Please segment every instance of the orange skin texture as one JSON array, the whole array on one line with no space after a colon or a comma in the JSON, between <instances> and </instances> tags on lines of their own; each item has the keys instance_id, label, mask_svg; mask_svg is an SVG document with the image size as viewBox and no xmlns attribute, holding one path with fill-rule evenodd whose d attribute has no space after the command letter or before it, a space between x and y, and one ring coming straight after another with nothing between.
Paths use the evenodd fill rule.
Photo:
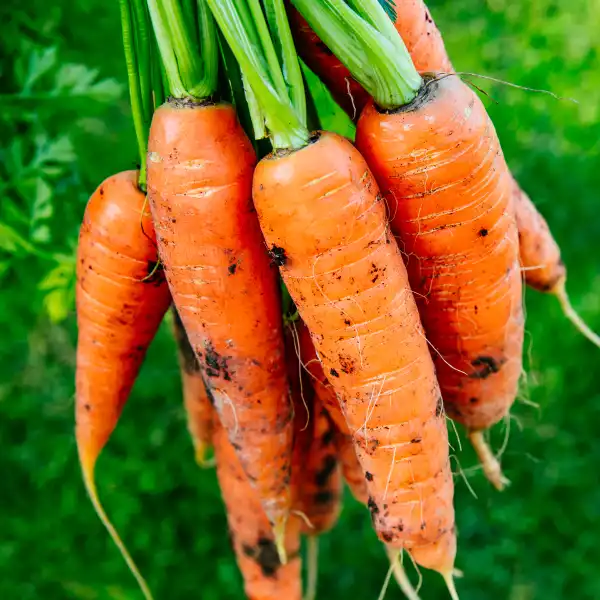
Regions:
<instances>
[{"instance_id":1,"label":"orange skin texture","mask_svg":"<svg viewBox=\"0 0 600 600\"><path fill-rule=\"evenodd\" d=\"M217 474L222 496L226 507L230 535L239 568L243 577L246 596L250 600L302 600L302 591L300 550L300 524L298 518L290 518L287 524L285 544L289 561L285 566L280 563L269 521L266 516L256 491L250 484L223 427L215 420L214 446L217 463Z\"/></svg>"},{"instance_id":2,"label":"orange skin texture","mask_svg":"<svg viewBox=\"0 0 600 600\"><path fill-rule=\"evenodd\" d=\"M170 303L169 291L160 269L153 271L158 259L153 227L148 210L144 211L145 195L137 186L137 171L127 171L109 177L96 190L88 202L80 232L77 256L77 277L76 294L78 334L76 378L76 440L83 468L90 472L116 425L129 395L148 348Z\"/></svg>"},{"instance_id":3,"label":"orange skin texture","mask_svg":"<svg viewBox=\"0 0 600 600\"><path fill-rule=\"evenodd\" d=\"M385 209L376 184L363 158L348 140L331 133L320 133L319 138L300 150L261 160L254 174L253 195L263 233L271 250L279 257L280 272L304 322L310 330L316 350L339 400L366 478L373 521L380 538L393 548L407 548L434 543L446 535L454 536L453 482L449 463L447 431L438 384L399 248L388 230ZM436 567L445 572L453 565L454 556L449 556Z\"/></svg>"},{"instance_id":4,"label":"orange skin texture","mask_svg":"<svg viewBox=\"0 0 600 600\"><path fill-rule=\"evenodd\" d=\"M202 462L205 458L205 453L212 445L213 421L213 408L204 383L200 366L196 356L190 344L182 322L175 308L172 309L173 315L174 332L178 350L178 356L182 380L184 407L186 412L188 429L192 440L198 461Z\"/></svg>"},{"instance_id":5,"label":"orange skin texture","mask_svg":"<svg viewBox=\"0 0 600 600\"><path fill-rule=\"evenodd\" d=\"M306 63L325 83L335 100L352 119L356 120L371 97L352 76L349 71L335 56L314 32L297 10L289 5L288 12L289 20L299 54ZM396 19L394 23L412 58L418 72L455 72L446 52L442 37L422 0L396 0Z\"/></svg>"},{"instance_id":6,"label":"orange skin texture","mask_svg":"<svg viewBox=\"0 0 600 600\"><path fill-rule=\"evenodd\" d=\"M528 195L519 187L517 183L513 181L513 189L515 213L519 235L521 264L524 268L523 273L527 285L541 292L551 293L556 289L558 284L564 281L566 277L566 269L561 257L560 248L554 239L544 218L538 211Z\"/></svg>"},{"instance_id":7,"label":"orange skin texture","mask_svg":"<svg viewBox=\"0 0 600 600\"><path fill-rule=\"evenodd\" d=\"M311 378L311 384L317 400L327 411L334 427L334 440L344 479L356 499L366 505L368 500L368 493L364 475L356 454L349 429L334 390L325 375L320 361L317 356L308 328L300 321L297 327L298 336L300 344L301 358L305 368L309 371Z\"/></svg>"},{"instance_id":8,"label":"orange skin texture","mask_svg":"<svg viewBox=\"0 0 600 600\"><path fill-rule=\"evenodd\" d=\"M511 198L512 179L503 157L494 128L480 100L457 76L431 82L414 105L393 114L381 114L371 102L362 114L357 127L356 143L372 170L388 203L392 230L399 240L406 258L409 276L432 351L446 409L450 415L471 430L487 429L506 415L515 398L522 369L522 350L524 326L518 238Z\"/></svg>"},{"instance_id":9,"label":"orange skin texture","mask_svg":"<svg viewBox=\"0 0 600 600\"><path fill-rule=\"evenodd\" d=\"M163 105L155 112L149 138L148 171L148 191L160 253L173 299L202 369L209 394L250 481L257 491L272 525L281 527L286 520L291 501L289 489L293 427L286 370L277 272L270 262L251 201L251 183L256 158L250 142L243 131L232 106L174 101Z\"/></svg>"},{"instance_id":10,"label":"orange skin texture","mask_svg":"<svg viewBox=\"0 0 600 600\"><path fill-rule=\"evenodd\" d=\"M325 409L320 403L310 382L310 376L302 366L298 346L300 329L305 327L299 320L286 326L285 336L288 373L294 408L294 445L292 469L292 478L294 494L294 509L305 516L308 521L301 519L301 530L304 535L319 535L331 529L337 521L341 510L342 490L342 477L335 444L335 431L334 426Z\"/></svg>"}]
</instances>

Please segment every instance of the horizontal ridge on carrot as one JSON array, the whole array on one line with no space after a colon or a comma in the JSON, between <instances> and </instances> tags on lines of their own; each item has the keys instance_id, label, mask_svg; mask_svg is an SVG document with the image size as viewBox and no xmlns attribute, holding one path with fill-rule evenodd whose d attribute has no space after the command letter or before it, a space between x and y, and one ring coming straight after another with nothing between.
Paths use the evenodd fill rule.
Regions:
<instances>
[{"instance_id":1,"label":"horizontal ridge on carrot","mask_svg":"<svg viewBox=\"0 0 600 600\"><path fill-rule=\"evenodd\" d=\"M280 299L276 270L270 264L251 199L251 186L256 157L250 141L244 132L232 106L210 100L216 85L216 31L208 8L202 0L198 5L205 34L202 43L202 65L198 65L190 42L172 44L165 31L173 27L169 20L177 16L173 0L163 0L162 5L173 8L162 12L151 0L151 16L170 83L172 98L155 111L149 138L148 192L160 254L174 302L202 369L209 395L250 482L257 491L283 553L283 535L291 501L289 486L292 444L292 412L286 375ZM179 20L178 26L185 31L185 24ZM193 65L185 72L181 65Z\"/></svg>"}]
</instances>

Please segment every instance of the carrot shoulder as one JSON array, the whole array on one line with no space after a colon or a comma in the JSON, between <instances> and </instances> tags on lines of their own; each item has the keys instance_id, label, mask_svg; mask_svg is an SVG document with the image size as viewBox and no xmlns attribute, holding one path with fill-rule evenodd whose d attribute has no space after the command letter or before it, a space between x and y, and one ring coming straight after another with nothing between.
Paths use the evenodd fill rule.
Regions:
<instances>
[{"instance_id":1,"label":"carrot shoulder","mask_svg":"<svg viewBox=\"0 0 600 600\"><path fill-rule=\"evenodd\" d=\"M376 184L363 158L348 141L331 133L320 133L305 148L264 158L257 167L252 188L261 226L287 287L311 335L321 361L340 400L349 430L353 432L356 451L366 476L372 518L379 536L391 547L415 550L433 547L446 537L454 539L453 483L448 456L447 432L438 385L398 246L388 231L384 204L380 201ZM452 570L454 551L433 563L424 551L420 553L421 565L447 572Z\"/></svg>"},{"instance_id":2,"label":"carrot shoulder","mask_svg":"<svg viewBox=\"0 0 600 600\"><path fill-rule=\"evenodd\" d=\"M149 138L148 189L160 253L175 304L202 369L209 393L249 480L257 491L271 524L282 534L291 502L289 489L292 437L292 414L286 376L280 302L276 271L270 264L251 199L251 183L256 158L250 142L244 133L232 106L173 99L155 111Z\"/></svg>"},{"instance_id":3,"label":"carrot shoulder","mask_svg":"<svg viewBox=\"0 0 600 600\"><path fill-rule=\"evenodd\" d=\"M213 409L210 397L207 392L199 363L189 341L183 325L175 307L172 308L173 319L173 326L174 334L177 344L182 383L183 400L187 419L187 424L194 448L196 462L202 467L209 467L212 462L207 459L207 454L212 446L213 416Z\"/></svg>"}]
</instances>

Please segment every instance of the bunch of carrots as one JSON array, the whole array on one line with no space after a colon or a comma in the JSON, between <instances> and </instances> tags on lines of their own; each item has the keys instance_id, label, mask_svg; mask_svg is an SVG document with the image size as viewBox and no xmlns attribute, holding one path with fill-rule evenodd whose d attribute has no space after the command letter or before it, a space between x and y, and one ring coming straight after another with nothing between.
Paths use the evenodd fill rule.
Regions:
<instances>
[{"instance_id":1,"label":"bunch of carrots","mask_svg":"<svg viewBox=\"0 0 600 600\"><path fill-rule=\"evenodd\" d=\"M506 483L500 463L486 442L485 431L506 417L516 397L522 372L524 321L522 283L557 297L576 326L598 346L600 341L575 314L565 292L566 270L546 222L509 172L493 124L477 94L455 73L439 31L421 0L120 0L122 30L141 169L112 175L92 195L84 215L78 250L77 310L79 332L76 381L76 438L84 480L92 501L148 599L152 594L101 506L94 479L95 464L118 421L149 346L169 308L180 355L184 402L197 463L208 467L213 451L233 544L248 598L298 600L316 595L317 537L333 527L340 512L343 481L369 510L375 530L390 558L390 571L408 598L420 597L402 568L401 555L443 576L453 599L457 543L446 415L464 426L489 481L500 490ZM318 75L356 124L355 142L321 129L298 56ZM300 536L308 537L308 578L303 587L300 560Z\"/></svg>"}]
</instances>

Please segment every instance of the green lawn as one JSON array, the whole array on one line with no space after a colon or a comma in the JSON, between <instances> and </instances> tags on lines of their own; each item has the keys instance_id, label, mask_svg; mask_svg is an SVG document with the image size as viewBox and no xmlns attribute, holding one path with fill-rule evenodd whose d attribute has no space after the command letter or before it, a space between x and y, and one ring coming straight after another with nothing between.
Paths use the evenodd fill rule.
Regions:
<instances>
[{"instance_id":1,"label":"green lawn","mask_svg":"<svg viewBox=\"0 0 600 600\"><path fill-rule=\"evenodd\" d=\"M527 377L512 415L504 466L512 484L502 495L491 491L474 465L473 454L451 434L451 442L475 496L457 476L456 503L459 540L457 567L465 572L458 584L462 599L554 600L600 598L600 485L598 480L600 395L597 376L600 352L570 328L553 299L527 292ZM5 230L0 231L0 598L9 600L66 599L98 600L140 598L135 583L92 510L80 480L73 437L74 315L66 282L46 278L53 262L10 241ZM587 0L529 0L438 0L430 4L458 71L488 75L527 87L549 89L559 95L578 99L578 104L468 76L490 95L486 101L514 172L545 214L563 250L573 303L595 329L600 331L600 141L600 57L599 53L600 3ZM70 255L87 196L104 177L137 162L127 99L114 83L85 96L72 90L63 98L56 70L75 62L99 70L98 78L113 78L125 86L117 2L9 0L0 10L3 26L0 80L0 163L0 221L39 241L38 247ZM164 327L152 348L120 424L98 465L99 490L107 508L158 599L228 600L242 597L241 584L227 540L225 519L213 471L198 471L185 429L174 346ZM387 565L364 510L348 496L339 526L322 540L320 598L377 599ZM21 151L28 160L41 143L41 132L53 139L68 134L72 152L56 150L45 176L53 191L49 201L29 171L17 176L9 167ZM56 48L56 63L34 84L39 93L13 95L27 88L27 73L39 49ZM437 576L425 574L424 600L447 597ZM492 439L500 447L506 428L499 425ZM387 598L401 598L399 590L391 588ZM81 83L84 75L70 69L71 76Z\"/></svg>"}]
</instances>

